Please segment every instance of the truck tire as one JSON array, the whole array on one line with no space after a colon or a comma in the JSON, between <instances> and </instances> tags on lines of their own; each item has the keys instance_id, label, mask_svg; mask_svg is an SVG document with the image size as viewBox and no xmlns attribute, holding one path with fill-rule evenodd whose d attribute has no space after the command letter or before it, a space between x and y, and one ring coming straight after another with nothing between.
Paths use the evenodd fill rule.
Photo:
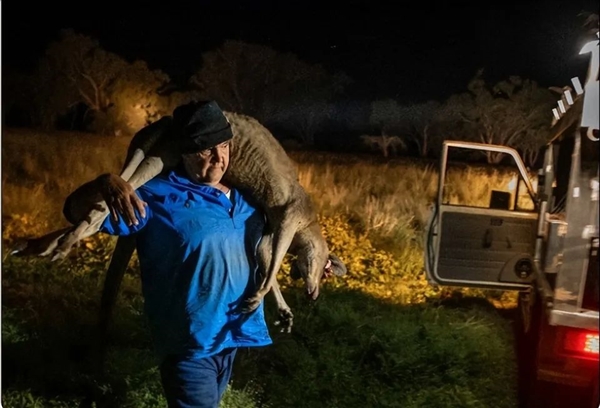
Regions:
<instances>
[{"instance_id":1,"label":"truck tire","mask_svg":"<svg viewBox=\"0 0 600 408\"><path fill-rule=\"evenodd\" d=\"M537 378L537 354L539 338L539 333L542 315L542 309L539 297L535 296L534 302L529 306L524 299L524 293L519 294L518 315L515 326L516 331L515 336L519 374L518 385L519 408L529 408L538 407L540 402L540 383Z\"/></svg>"},{"instance_id":2,"label":"truck tire","mask_svg":"<svg viewBox=\"0 0 600 408\"><path fill-rule=\"evenodd\" d=\"M592 383L590 395L590 401L589 408L599 408L600 406L600 395L599 386L600 388L599 381L598 383L599 379L597 376L593 381Z\"/></svg>"}]
</instances>

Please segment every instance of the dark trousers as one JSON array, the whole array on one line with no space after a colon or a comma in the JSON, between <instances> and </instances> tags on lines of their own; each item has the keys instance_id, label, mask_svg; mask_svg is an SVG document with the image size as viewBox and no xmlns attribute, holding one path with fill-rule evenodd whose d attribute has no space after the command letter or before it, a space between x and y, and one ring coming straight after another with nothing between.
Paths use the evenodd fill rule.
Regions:
<instances>
[{"instance_id":1,"label":"dark trousers","mask_svg":"<svg viewBox=\"0 0 600 408\"><path fill-rule=\"evenodd\" d=\"M169 408L217 408L229 381L236 352L236 348L229 348L209 357L197 359L179 355L168 356L160 365L161 378L163 387Z\"/></svg>"}]
</instances>

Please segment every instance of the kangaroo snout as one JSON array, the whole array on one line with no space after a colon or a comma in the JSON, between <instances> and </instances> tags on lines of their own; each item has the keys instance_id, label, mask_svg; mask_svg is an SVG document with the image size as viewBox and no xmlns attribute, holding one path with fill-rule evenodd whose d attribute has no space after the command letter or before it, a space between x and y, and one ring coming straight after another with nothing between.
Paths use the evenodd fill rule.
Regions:
<instances>
[{"instance_id":1,"label":"kangaroo snout","mask_svg":"<svg viewBox=\"0 0 600 408\"><path fill-rule=\"evenodd\" d=\"M312 300L316 300L318 298L319 294L319 283L311 280L307 280L306 284L307 294Z\"/></svg>"}]
</instances>

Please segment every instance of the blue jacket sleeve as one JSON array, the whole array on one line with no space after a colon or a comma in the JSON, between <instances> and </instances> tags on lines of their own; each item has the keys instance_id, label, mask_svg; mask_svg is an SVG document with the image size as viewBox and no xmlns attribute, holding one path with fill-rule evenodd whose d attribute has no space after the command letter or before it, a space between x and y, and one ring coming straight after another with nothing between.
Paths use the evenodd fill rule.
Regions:
<instances>
[{"instance_id":1,"label":"blue jacket sleeve","mask_svg":"<svg viewBox=\"0 0 600 408\"><path fill-rule=\"evenodd\" d=\"M106 218L100 228L100 231L112 235L125 236L133 234L143 229L152 215L152 211L149 205L145 207L146 213L146 217L142 218L137 210L134 211L138 220L138 225L127 226L120 213L116 222L111 215ZM139 196L141 195L136 190L136 194L143 200L144 198Z\"/></svg>"}]
</instances>

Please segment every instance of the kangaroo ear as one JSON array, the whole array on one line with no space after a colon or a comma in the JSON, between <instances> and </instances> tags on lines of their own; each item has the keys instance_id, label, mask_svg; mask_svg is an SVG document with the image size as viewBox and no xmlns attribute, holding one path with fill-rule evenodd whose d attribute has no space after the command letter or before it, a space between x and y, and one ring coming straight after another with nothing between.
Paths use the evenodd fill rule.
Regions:
<instances>
[{"instance_id":1,"label":"kangaroo ear","mask_svg":"<svg viewBox=\"0 0 600 408\"><path fill-rule=\"evenodd\" d=\"M347 273L347 269L345 265L335 254L331 253L329 254L329 258L331 261L333 274L337 276L342 276L346 274Z\"/></svg>"}]
</instances>

